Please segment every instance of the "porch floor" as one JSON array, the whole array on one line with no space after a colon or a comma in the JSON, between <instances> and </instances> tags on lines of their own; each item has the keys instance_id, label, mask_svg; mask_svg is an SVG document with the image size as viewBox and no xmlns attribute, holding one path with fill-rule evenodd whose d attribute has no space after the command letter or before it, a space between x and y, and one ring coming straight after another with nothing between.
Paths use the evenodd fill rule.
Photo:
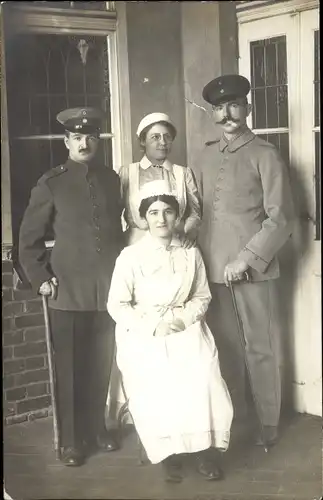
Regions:
<instances>
[{"instance_id":1,"label":"porch floor","mask_svg":"<svg viewBox=\"0 0 323 500\"><path fill-rule=\"evenodd\" d=\"M235 424L232 429L231 449L224 455L225 480L217 482L207 482L195 472L192 464L187 463L187 475L181 484L169 485L163 481L160 465L139 465L139 456L134 433L129 427L121 450L108 454L98 454L90 458L84 466L79 468L70 468L63 466L57 461L51 448L52 436L52 419L48 418L6 427L4 431L4 473L6 490L14 500L59 499L130 499L169 500L173 499L206 500L318 500L322 494L322 445L321 418L303 415L295 415L282 423L281 438L278 444L266 454L263 449L251 445L251 428Z\"/></svg>"}]
</instances>

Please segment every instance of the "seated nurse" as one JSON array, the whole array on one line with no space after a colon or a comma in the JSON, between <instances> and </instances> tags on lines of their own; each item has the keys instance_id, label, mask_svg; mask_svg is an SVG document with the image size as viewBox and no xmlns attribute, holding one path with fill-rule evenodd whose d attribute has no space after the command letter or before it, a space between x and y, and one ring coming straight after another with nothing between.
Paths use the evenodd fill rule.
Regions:
<instances>
[{"instance_id":1,"label":"seated nurse","mask_svg":"<svg viewBox=\"0 0 323 500\"><path fill-rule=\"evenodd\" d=\"M230 396L221 374L217 349L212 335L205 321L205 315L211 298L203 262L198 247L184 248L174 234L179 211L178 201L165 182L160 180L146 183L141 190L139 212L148 229L144 237L134 244L125 248L117 259L112 279L107 307L116 324L117 364L122 376L131 415L138 434L149 459L154 464L162 462L166 481L178 482L182 480L182 454L196 453L197 470L209 480L221 479L220 454L228 449L233 411Z\"/></svg>"}]
</instances>

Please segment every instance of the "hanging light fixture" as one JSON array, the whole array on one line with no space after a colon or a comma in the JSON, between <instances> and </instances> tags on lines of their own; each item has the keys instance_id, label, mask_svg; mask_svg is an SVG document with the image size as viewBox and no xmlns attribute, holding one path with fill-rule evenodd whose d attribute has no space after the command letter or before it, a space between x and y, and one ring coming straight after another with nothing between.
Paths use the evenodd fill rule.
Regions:
<instances>
[{"instance_id":1,"label":"hanging light fixture","mask_svg":"<svg viewBox=\"0 0 323 500\"><path fill-rule=\"evenodd\" d=\"M81 60L83 65L85 66L87 62L87 58L89 49L94 45L94 37L84 36L80 35L80 36L71 35L69 38L70 43L76 47L80 54Z\"/></svg>"}]
</instances>

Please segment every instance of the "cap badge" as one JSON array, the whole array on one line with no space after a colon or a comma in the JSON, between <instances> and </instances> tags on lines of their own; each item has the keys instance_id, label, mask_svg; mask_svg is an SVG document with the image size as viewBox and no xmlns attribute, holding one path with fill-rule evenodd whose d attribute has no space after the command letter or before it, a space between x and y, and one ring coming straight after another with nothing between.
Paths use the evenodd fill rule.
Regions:
<instances>
[{"instance_id":1,"label":"cap badge","mask_svg":"<svg viewBox=\"0 0 323 500\"><path fill-rule=\"evenodd\" d=\"M86 110L83 110L82 113L84 116L87 114Z\"/></svg>"},{"instance_id":2,"label":"cap badge","mask_svg":"<svg viewBox=\"0 0 323 500\"><path fill-rule=\"evenodd\" d=\"M85 118L83 118L82 123L87 123L88 120Z\"/></svg>"}]
</instances>

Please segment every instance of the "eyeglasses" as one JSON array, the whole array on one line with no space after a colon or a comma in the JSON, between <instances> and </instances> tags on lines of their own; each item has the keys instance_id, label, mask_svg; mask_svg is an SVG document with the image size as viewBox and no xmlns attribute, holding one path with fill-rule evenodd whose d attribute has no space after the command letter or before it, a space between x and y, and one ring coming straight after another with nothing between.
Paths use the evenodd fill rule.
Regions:
<instances>
[{"instance_id":1,"label":"eyeglasses","mask_svg":"<svg viewBox=\"0 0 323 500\"><path fill-rule=\"evenodd\" d=\"M173 138L170 134L166 133L167 134L154 134L151 136L147 137L147 141L150 142L161 142L162 140L166 143L168 143L168 144L173 142Z\"/></svg>"}]
</instances>

